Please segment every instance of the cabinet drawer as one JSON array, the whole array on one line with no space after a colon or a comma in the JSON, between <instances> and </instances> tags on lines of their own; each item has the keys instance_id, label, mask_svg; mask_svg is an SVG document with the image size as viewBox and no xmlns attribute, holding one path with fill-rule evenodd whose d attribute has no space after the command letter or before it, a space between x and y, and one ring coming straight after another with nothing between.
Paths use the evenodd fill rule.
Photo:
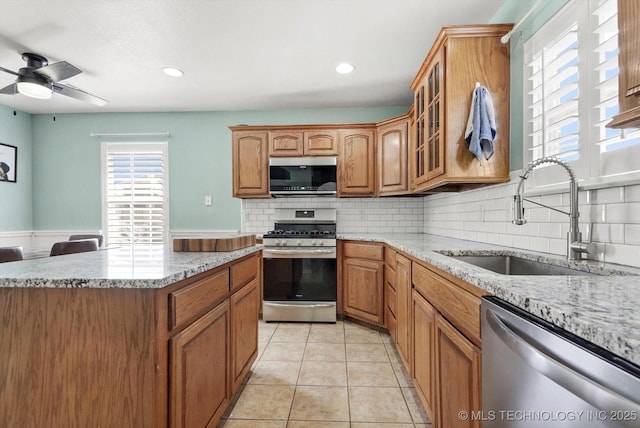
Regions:
<instances>
[{"instance_id":1,"label":"cabinet drawer","mask_svg":"<svg viewBox=\"0 0 640 428\"><path fill-rule=\"evenodd\" d=\"M170 329L177 327L206 309L211 307L226 297L229 291L229 272L227 268L212 275L197 281L196 282L174 292L169 295L169 317Z\"/></svg>"},{"instance_id":2,"label":"cabinet drawer","mask_svg":"<svg viewBox=\"0 0 640 428\"><path fill-rule=\"evenodd\" d=\"M397 312L396 313L397 305L397 299L395 290L389 286L388 282L385 288L385 296L386 306L394 315L395 316Z\"/></svg>"},{"instance_id":3,"label":"cabinet drawer","mask_svg":"<svg viewBox=\"0 0 640 428\"><path fill-rule=\"evenodd\" d=\"M418 263L413 263L412 280L416 290L440 312L450 322L471 341L480 347L480 298L471 294L449 281L441 277Z\"/></svg>"},{"instance_id":4,"label":"cabinet drawer","mask_svg":"<svg viewBox=\"0 0 640 428\"><path fill-rule=\"evenodd\" d=\"M386 324L388 331L392 339L393 343L395 343L397 339L397 321L393 313L392 314L388 308L387 308L385 312L385 316Z\"/></svg>"},{"instance_id":5,"label":"cabinet drawer","mask_svg":"<svg viewBox=\"0 0 640 428\"><path fill-rule=\"evenodd\" d=\"M385 263L391 266L395 266L396 264L396 256L397 252L389 247L385 247L384 252L384 257Z\"/></svg>"},{"instance_id":6,"label":"cabinet drawer","mask_svg":"<svg viewBox=\"0 0 640 428\"><path fill-rule=\"evenodd\" d=\"M345 242L343 248L344 257L365 259L372 260L383 260L383 252L384 248L382 244L372 243Z\"/></svg>"},{"instance_id":7,"label":"cabinet drawer","mask_svg":"<svg viewBox=\"0 0 640 428\"><path fill-rule=\"evenodd\" d=\"M258 263L257 256L254 255L232 266L231 267L231 291L233 292L241 287L257 276Z\"/></svg>"},{"instance_id":8,"label":"cabinet drawer","mask_svg":"<svg viewBox=\"0 0 640 428\"><path fill-rule=\"evenodd\" d=\"M391 288L396 289L396 271L390 266L386 264L384 266L384 274L385 282L391 286Z\"/></svg>"}]
</instances>

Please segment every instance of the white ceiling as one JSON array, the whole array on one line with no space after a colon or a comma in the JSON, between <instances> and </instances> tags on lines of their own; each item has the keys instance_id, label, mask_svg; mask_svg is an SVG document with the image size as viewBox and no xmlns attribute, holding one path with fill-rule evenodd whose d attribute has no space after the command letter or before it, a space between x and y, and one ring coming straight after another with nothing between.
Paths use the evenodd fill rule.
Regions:
<instances>
[{"instance_id":1,"label":"white ceiling","mask_svg":"<svg viewBox=\"0 0 640 428\"><path fill-rule=\"evenodd\" d=\"M445 25L487 23L505 0L40 0L2 0L0 7L0 66L14 70L24 66L21 52L34 52L47 57L50 63L65 60L85 71L65 82L108 100L107 106L100 107L58 95L51 100L33 100L21 95L0 95L0 103L29 113L168 111L206 111L391 106L410 105L412 98L409 86L440 28ZM338 75L333 69L342 61L352 62L356 68L351 75ZM181 79L171 78L161 73L164 66L178 67L186 73ZM14 82L16 77L0 71L0 88Z\"/></svg>"}]
</instances>

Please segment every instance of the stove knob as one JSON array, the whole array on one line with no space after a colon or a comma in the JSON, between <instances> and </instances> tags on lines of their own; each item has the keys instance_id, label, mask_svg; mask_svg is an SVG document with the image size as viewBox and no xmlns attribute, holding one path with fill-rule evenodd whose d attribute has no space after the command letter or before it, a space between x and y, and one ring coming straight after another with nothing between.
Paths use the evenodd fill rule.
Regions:
<instances>
[{"instance_id":1,"label":"stove knob","mask_svg":"<svg viewBox=\"0 0 640 428\"><path fill-rule=\"evenodd\" d=\"M297 241L297 246L302 246L302 241L300 240Z\"/></svg>"},{"instance_id":2,"label":"stove knob","mask_svg":"<svg viewBox=\"0 0 640 428\"><path fill-rule=\"evenodd\" d=\"M324 241L322 240L319 241L319 246L324 246Z\"/></svg>"},{"instance_id":3,"label":"stove knob","mask_svg":"<svg viewBox=\"0 0 640 428\"><path fill-rule=\"evenodd\" d=\"M286 246L288 245L286 240L282 239L280 245L282 246Z\"/></svg>"},{"instance_id":4,"label":"stove knob","mask_svg":"<svg viewBox=\"0 0 640 428\"><path fill-rule=\"evenodd\" d=\"M317 246L318 244L318 242L314 240L311 245L313 246Z\"/></svg>"}]
</instances>

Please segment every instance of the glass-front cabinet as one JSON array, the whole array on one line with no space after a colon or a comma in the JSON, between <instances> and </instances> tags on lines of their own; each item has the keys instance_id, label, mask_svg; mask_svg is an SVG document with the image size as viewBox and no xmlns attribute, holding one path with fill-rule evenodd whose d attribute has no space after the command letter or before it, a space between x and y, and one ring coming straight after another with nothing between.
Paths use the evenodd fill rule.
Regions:
<instances>
[{"instance_id":1,"label":"glass-front cabinet","mask_svg":"<svg viewBox=\"0 0 640 428\"><path fill-rule=\"evenodd\" d=\"M438 55L435 62L428 72L427 79L427 91L428 95L426 103L428 126L425 131L425 138L427 153L427 169L426 174L428 180L444 173L444 161L443 163L444 152L442 145L444 141L443 132L440 119L442 115L441 78L442 73L440 57Z\"/></svg>"}]
</instances>

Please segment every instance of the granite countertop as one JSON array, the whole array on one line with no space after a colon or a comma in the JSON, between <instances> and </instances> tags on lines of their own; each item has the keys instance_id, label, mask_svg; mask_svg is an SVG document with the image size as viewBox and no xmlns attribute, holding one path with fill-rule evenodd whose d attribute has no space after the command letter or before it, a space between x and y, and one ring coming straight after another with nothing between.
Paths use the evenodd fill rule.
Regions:
<instances>
[{"instance_id":1,"label":"granite countertop","mask_svg":"<svg viewBox=\"0 0 640 428\"><path fill-rule=\"evenodd\" d=\"M263 246L254 246L230 252L175 252L168 246L140 246L102 249L97 251L25 260L0 264L0 287L82 288L161 288L181 280L240 258L244 256L260 250Z\"/></svg>"},{"instance_id":2,"label":"granite countertop","mask_svg":"<svg viewBox=\"0 0 640 428\"><path fill-rule=\"evenodd\" d=\"M600 346L640 366L640 269L592 261L568 262L565 257L494 245L424 234L339 234L338 239L382 242L474 285L574 334ZM447 256L452 255L464 255L468 253L513 255L592 272L598 275L584 276L511 276L498 274Z\"/></svg>"}]
</instances>

